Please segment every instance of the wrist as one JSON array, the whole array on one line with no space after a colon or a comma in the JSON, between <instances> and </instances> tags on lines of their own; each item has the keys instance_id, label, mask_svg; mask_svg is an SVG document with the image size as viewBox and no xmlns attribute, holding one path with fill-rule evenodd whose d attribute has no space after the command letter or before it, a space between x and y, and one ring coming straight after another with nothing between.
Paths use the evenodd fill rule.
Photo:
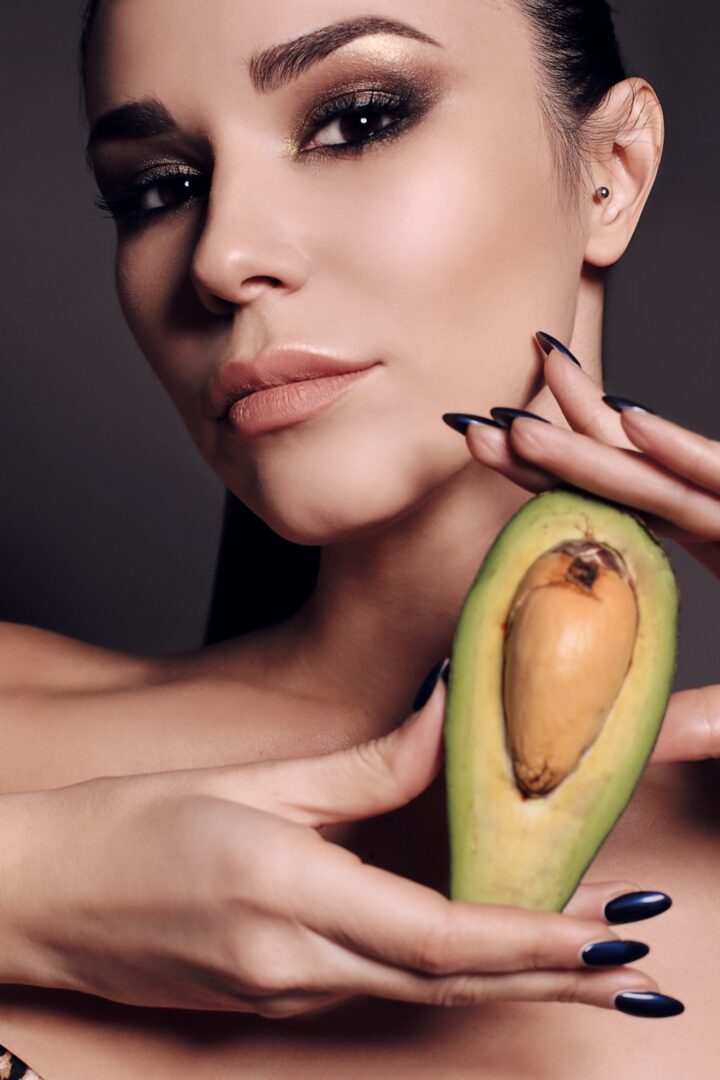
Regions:
<instances>
[{"instance_id":1,"label":"wrist","mask_svg":"<svg viewBox=\"0 0 720 1080\"><path fill-rule=\"evenodd\" d=\"M55 986L59 984L50 953L42 948L43 926L47 929L48 913L43 910L43 902L52 901L42 884L49 869L45 832L52 817L52 807L45 807L47 792L22 792L0 795L0 954L0 983L39 986Z\"/></svg>"}]
</instances>

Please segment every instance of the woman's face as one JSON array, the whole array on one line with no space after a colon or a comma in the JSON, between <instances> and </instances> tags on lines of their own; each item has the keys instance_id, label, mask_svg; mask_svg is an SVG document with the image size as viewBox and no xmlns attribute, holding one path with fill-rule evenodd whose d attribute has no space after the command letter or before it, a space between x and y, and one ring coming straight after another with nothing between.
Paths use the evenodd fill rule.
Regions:
<instances>
[{"instance_id":1,"label":"woman's face","mask_svg":"<svg viewBox=\"0 0 720 1080\"><path fill-rule=\"evenodd\" d=\"M99 185L118 217L117 282L122 307L135 338L178 409L200 452L227 486L280 534L297 542L322 544L358 536L396 520L469 463L466 447L440 419L444 411L486 412L494 404L522 406L536 387L540 362L532 334L543 327L570 337L585 243L583 222L564 202L537 91L528 25L508 0L247 0L106 0L93 37L87 90L91 122L131 102L160 102L168 118L146 108L105 120L91 151ZM251 366L259 351L289 345L318 350L374 368L322 411L268 431L242 432L211 415L207 393L220 367L233 360ZM331 51L315 49L314 62L299 72L293 63L280 67L287 79L254 86L252 56L327 26L361 16L402 22L436 43L397 33L364 33ZM343 114L323 120L320 110L342 97Z\"/></svg>"}]
</instances>

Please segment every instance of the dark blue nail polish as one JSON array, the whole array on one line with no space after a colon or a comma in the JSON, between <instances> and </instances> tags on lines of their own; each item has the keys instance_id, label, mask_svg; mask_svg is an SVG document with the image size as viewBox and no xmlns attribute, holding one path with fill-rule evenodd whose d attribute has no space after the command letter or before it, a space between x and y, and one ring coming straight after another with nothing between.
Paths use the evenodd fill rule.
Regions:
<instances>
[{"instance_id":1,"label":"dark blue nail polish","mask_svg":"<svg viewBox=\"0 0 720 1080\"><path fill-rule=\"evenodd\" d=\"M502 428L509 429L513 421L518 418L529 418L543 421L549 423L546 419L535 414L524 410L504 407L495 407L490 410L492 416Z\"/></svg>"},{"instance_id":2,"label":"dark blue nail polish","mask_svg":"<svg viewBox=\"0 0 720 1080\"><path fill-rule=\"evenodd\" d=\"M628 399L610 395L603 395L603 401L616 411L620 413L626 409L635 408L653 415L659 415L652 410Z\"/></svg>"},{"instance_id":3,"label":"dark blue nail polish","mask_svg":"<svg viewBox=\"0 0 720 1080\"><path fill-rule=\"evenodd\" d=\"M565 346L559 341L551 335L542 331L538 331L535 336L547 356L554 348L582 369L582 366L576 356Z\"/></svg>"},{"instance_id":4,"label":"dark blue nail polish","mask_svg":"<svg viewBox=\"0 0 720 1080\"><path fill-rule=\"evenodd\" d=\"M450 427L462 434L466 434L468 427L472 424L484 424L498 428L504 426L491 419L471 414L455 413L446 413L441 417Z\"/></svg>"},{"instance_id":5,"label":"dark blue nail polish","mask_svg":"<svg viewBox=\"0 0 720 1080\"><path fill-rule=\"evenodd\" d=\"M616 1009L634 1016L649 1017L665 1017L677 1015L685 1011L685 1007L681 1001L670 996L654 992L627 991L616 995L614 1003Z\"/></svg>"},{"instance_id":6,"label":"dark blue nail polish","mask_svg":"<svg viewBox=\"0 0 720 1080\"><path fill-rule=\"evenodd\" d=\"M412 712L416 712L423 708L430 698L440 677L444 674L446 666L449 666L449 658L445 658L437 663L431 670L424 679L418 691L412 706Z\"/></svg>"},{"instance_id":7,"label":"dark blue nail polish","mask_svg":"<svg viewBox=\"0 0 720 1080\"><path fill-rule=\"evenodd\" d=\"M665 911L673 904L670 896L662 892L654 891L639 891L624 894L608 902L604 909L605 918L612 923L624 923L641 920L656 916Z\"/></svg>"},{"instance_id":8,"label":"dark blue nail polish","mask_svg":"<svg viewBox=\"0 0 720 1080\"><path fill-rule=\"evenodd\" d=\"M615 941L600 942L586 946L582 953L582 959L586 965L595 966L622 965L644 957L650 952L649 947L644 943L632 940L617 940Z\"/></svg>"}]
</instances>

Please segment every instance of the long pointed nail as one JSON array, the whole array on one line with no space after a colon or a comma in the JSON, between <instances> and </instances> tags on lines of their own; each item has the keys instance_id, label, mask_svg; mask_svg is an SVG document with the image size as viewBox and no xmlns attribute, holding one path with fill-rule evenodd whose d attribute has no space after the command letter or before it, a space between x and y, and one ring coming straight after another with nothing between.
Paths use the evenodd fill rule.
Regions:
<instances>
[{"instance_id":1,"label":"long pointed nail","mask_svg":"<svg viewBox=\"0 0 720 1080\"><path fill-rule=\"evenodd\" d=\"M615 1008L628 1014L643 1017L667 1017L681 1014L685 1008L681 1001L668 995L646 991L626 991L616 995L614 1002Z\"/></svg>"},{"instance_id":2,"label":"long pointed nail","mask_svg":"<svg viewBox=\"0 0 720 1080\"><path fill-rule=\"evenodd\" d=\"M547 356L554 348L582 369L580 362L569 349L558 340L551 335L542 331L538 331L535 336Z\"/></svg>"},{"instance_id":3,"label":"long pointed nail","mask_svg":"<svg viewBox=\"0 0 720 1080\"><path fill-rule=\"evenodd\" d=\"M656 412L631 400L611 395L605 395L602 400L616 411L621 413L627 409L634 409L654 415L658 415Z\"/></svg>"},{"instance_id":4,"label":"long pointed nail","mask_svg":"<svg viewBox=\"0 0 720 1080\"><path fill-rule=\"evenodd\" d=\"M605 918L612 923L623 923L643 920L660 914L672 907L672 899L668 894L657 891L641 891L622 894L606 904L604 911Z\"/></svg>"},{"instance_id":5,"label":"long pointed nail","mask_svg":"<svg viewBox=\"0 0 720 1080\"><path fill-rule=\"evenodd\" d=\"M613 940L589 944L582 952L582 959L585 964L592 966L614 966L629 963L648 955L650 949L646 943L632 940Z\"/></svg>"},{"instance_id":6,"label":"long pointed nail","mask_svg":"<svg viewBox=\"0 0 720 1080\"><path fill-rule=\"evenodd\" d=\"M527 418L539 420L546 423L551 422L529 411L503 407L494 407L490 411L493 418L497 421L499 425L505 429L509 429L515 419L522 418Z\"/></svg>"},{"instance_id":7,"label":"long pointed nail","mask_svg":"<svg viewBox=\"0 0 720 1080\"><path fill-rule=\"evenodd\" d=\"M418 712L429 700L441 676L447 684L448 681L446 673L450 662L448 656L435 665L425 678L419 688L412 706L412 712Z\"/></svg>"},{"instance_id":8,"label":"long pointed nail","mask_svg":"<svg viewBox=\"0 0 720 1080\"><path fill-rule=\"evenodd\" d=\"M464 435L471 424L483 424L499 428L504 426L491 419L470 414L454 413L445 413L442 417L445 423L455 430Z\"/></svg>"}]
</instances>

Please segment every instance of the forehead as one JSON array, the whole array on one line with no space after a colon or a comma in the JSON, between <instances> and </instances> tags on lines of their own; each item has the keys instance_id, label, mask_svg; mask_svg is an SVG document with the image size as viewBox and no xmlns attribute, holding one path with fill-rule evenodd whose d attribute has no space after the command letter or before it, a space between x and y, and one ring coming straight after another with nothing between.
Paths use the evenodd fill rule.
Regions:
<instances>
[{"instance_id":1,"label":"forehead","mask_svg":"<svg viewBox=\"0 0 720 1080\"><path fill-rule=\"evenodd\" d=\"M527 79L529 39L523 21L508 0L404 0L181 0L105 0L96 19L88 61L87 96L90 119L125 102L154 96L175 105L198 103L211 94L216 101L219 92L258 94L251 75L258 70L254 58L264 52L338 22L358 23L364 19L399 22L434 40L437 44L417 41L408 33L371 32L347 41L337 51L311 44L321 61L315 67L319 71L326 56L378 55L382 58L420 56L489 81Z\"/></svg>"}]
</instances>

